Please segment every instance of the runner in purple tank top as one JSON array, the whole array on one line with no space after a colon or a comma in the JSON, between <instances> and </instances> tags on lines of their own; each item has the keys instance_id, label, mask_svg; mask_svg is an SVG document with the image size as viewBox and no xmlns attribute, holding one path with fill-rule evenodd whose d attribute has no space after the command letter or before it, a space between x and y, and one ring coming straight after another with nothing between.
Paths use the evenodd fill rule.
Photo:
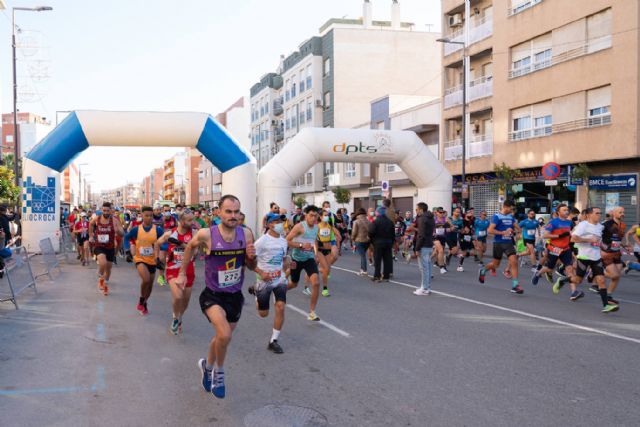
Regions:
<instances>
[{"instance_id":1,"label":"runner in purple tank top","mask_svg":"<svg viewBox=\"0 0 640 427\"><path fill-rule=\"evenodd\" d=\"M187 246L184 253L184 259L190 259L200 246L207 246L207 252L205 264L205 280L206 286L200 297L201 309L215 329L215 335L210 344L207 359L199 359L198 366L202 374L202 384L205 390L218 398L225 398L224 370L223 366L227 349L233 332L240 318L244 300L241 289L243 284L245 266L254 271L256 264L256 251L253 244L254 240L251 230L240 226L240 202L234 195L226 195L221 198L219 205L221 223L210 228L201 228ZM183 264L176 282L178 286L183 286L186 281L186 264Z\"/></svg>"}]
</instances>

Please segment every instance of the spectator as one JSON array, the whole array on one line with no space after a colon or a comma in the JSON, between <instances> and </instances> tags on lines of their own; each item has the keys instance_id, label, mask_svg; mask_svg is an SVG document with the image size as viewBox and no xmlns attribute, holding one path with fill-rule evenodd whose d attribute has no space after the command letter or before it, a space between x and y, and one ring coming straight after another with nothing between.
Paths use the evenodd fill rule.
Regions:
<instances>
[{"instance_id":1,"label":"spectator","mask_svg":"<svg viewBox=\"0 0 640 427\"><path fill-rule=\"evenodd\" d=\"M376 210L377 217L370 227L369 232L369 236L374 248L374 275L372 279L374 282L389 281L392 270L392 248L395 235L394 224L386 215L386 210L383 206ZM381 264L383 264L382 273L381 278Z\"/></svg>"},{"instance_id":2,"label":"spectator","mask_svg":"<svg viewBox=\"0 0 640 427\"><path fill-rule=\"evenodd\" d=\"M10 227L10 222L9 218L7 214L7 207L3 205L1 206L0 207L0 230L4 232L4 235L5 241L9 241L12 237Z\"/></svg>"},{"instance_id":3,"label":"spectator","mask_svg":"<svg viewBox=\"0 0 640 427\"><path fill-rule=\"evenodd\" d=\"M369 228L370 224L367 218L366 211L360 207L356 213L355 221L353 222L351 236L356 248L357 252L360 257L361 266L359 275L363 276L367 276L367 250L370 244L369 235Z\"/></svg>"},{"instance_id":4,"label":"spectator","mask_svg":"<svg viewBox=\"0 0 640 427\"><path fill-rule=\"evenodd\" d=\"M417 231L415 249L418 254L418 259L421 272L421 287L414 292L415 295L429 295L431 292L431 256L433 248L433 238L435 226L435 221L433 213L428 210L428 205L421 201L417 206L417 215L416 219Z\"/></svg>"},{"instance_id":5,"label":"spectator","mask_svg":"<svg viewBox=\"0 0 640 427\"><path fill-rule=\"evenodd\" d=\"M301 207L296 207L295 213L292 218L292 221L294 227L297 223L301 222L304 216Z\"/></svg>"}]
</instances>

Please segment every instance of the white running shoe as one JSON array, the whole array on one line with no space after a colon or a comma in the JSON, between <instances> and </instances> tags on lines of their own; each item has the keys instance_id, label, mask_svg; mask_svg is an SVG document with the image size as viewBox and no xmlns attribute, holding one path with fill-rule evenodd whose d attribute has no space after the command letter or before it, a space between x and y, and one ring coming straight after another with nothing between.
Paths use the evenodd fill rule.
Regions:
<instances>
[{"instance_id":1,"label":"white running shoe","mask_svg":"<svg viewBox=\"0 0 640 427\"><path fill-rule=\"evenodd\" d=\"M423 290L422 288L418 288L412 293L415 295L420 296L424 296L431 295L431 291L429 290Z\"/></svg>"},{"instance_id":2,"label":"white running shoe","mask_svg":"<svg viewBox=\"0 0 640 427\"><path fill-rule=\"evenodd\" d=\"M440 274L442 275L447 273L448 272L446 268L445 267L441 267L440 270Z\"/></svg>"},{"instance_id":3,"label":"white running shoe","mask_svg":"<svg viewBox=\"0 0 640 427\"><path fill-rule=\"evenodd\" d=\"M456 270L459 272L463 272L464 270L465 269L461 266L458 266Z\"/></svg>"}]
</instances>

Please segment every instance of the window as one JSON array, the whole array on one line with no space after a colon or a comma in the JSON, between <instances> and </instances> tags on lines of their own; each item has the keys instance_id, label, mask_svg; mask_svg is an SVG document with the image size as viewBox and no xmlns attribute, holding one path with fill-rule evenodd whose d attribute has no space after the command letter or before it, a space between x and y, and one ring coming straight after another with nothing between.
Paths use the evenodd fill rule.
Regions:
<instances>
[{"instance_id":1,"label":"window","mask_svg":"<svg viewBox=\"0 0 640 427\"><path fill-rule=\"evenodd\" d=\"M269 112L269 102L266 102L264 108L266 114L270 113Z\"/></svg>"},{"instance_id":2,"label":"window","mask_svg":"<svg viewBox=\"0 0 640 427\"><path fill-rule=\"evenodd\" d=\"M324 95L324 109L329 109L331 106L331 92L325 92Z\"/></svg>"},{"instance_id":3,"label":"window","mask_svg":"<svg viewBox=\"0 0 640 427\"><path fill-rule=\"evenodd\" d=\"M531 116L523 116L525 117L513 118L513 130L511 139L514 140L528 139L531 135Z\"/></svg>"},{"instance_id":4,"label":"window","mask_svg":"<svg viewBox=\"0 0 640 427\"><path fill-rule=\"evenodd\" d=\"M536 70L549 67L551 65L552 49L550 48L543 51L536 53L534 57L534 70Z\"/></svg>"},{"instance_id":5,"label":"window","mask_svg":"<svg viewBox=\"0 0 640 427\"><path fill-rule=\"evenodd\" d=\"M513 62L513 69L515 70L523 68L531 64L531 58L532 57L528 56Z\"/></svg>"},{"instance_id":6,"label":"window","mask_svg":"<svg viewBox=\"0 0 640 427\"><path fill-rule=\"evenodd\" d=\"M312 100L310 99L307 100L307 104L306 117L307 121L311 121L312 119Z\"/></svg>"},{"instance_id":7,"label":"window","mask_svg":"<svg viewBox=\"0 0 640 427\"><path fill-rule=\"evenodd\" d=\"M544 136L552 134L552 116L550 115L539 117L534 118L534 136Z\"/></svg>"},{"instance_id":8,"label":"window","mask_svg":"<svg viewBox=\"0 0 640 427\"><path fill-rule=\"evenodd\" d=\"M260 116L261 118L264 114L264 108L262 105L260 108Z\"/></svg>"},{"instance_id":9,"label":"window","mask_svg":"<svg viewBox=\"0 0 640 427\"><path fill-rule=\"evenodd\" d=\"M298 125L297 119L297 115L294 113L293 112L291 119L291 125L292 129L296 129Z\"/></svg>"},{"instance_id":10,"label":"window","mask_svg":"<svg viewBox=\"0 0 640 427\"><path fill-rule=\"evenodd\" d=\"M296 95L296 83L292 83L291 92L291 98L294 98Z\"/></svg>"},{"instance_id":11,"label":"window","mask_svg":"<svg viewBox=\"0 0 640 427\"><path fill-rule=\"evenodd\" d=\"M401 168L396 164L387 164L386 167L386 172L389 173L401 172Z\"/></svg>"},{"instance_id":12,"label":"window","mask_svg":"<svg viewBox=\"0 0 640 427\"><path fill-rule=\"evenodd\" d=\"M312 68L311 64L308 64L306 70L306 83L307 89L311 89L312 85Z\"/></svg>"},{"instance_id":13,"label":"window","mask_svg":"<svg viewBox=\"0 0 640 427\"><path fill-rule=\"evenodd\" d=\"M352 178L356 176L356 164L354 163L345 163L345 177L348 178Z\"/></svg>"},{"instance_id":14,"label":"window","mask_svg":"<svg viewBox=\"0 0 640 427\"><path fill-rule=\"evenodd\" d=\"M325 77L330 75L331 67L331 59L329 58L325 58L323 64L323 76Z\"/></svg>"},{"instance_id":15,"label":"window","mask_svg":"<svg viewBox=\"0 0 640 427\"><path fill-rule=\"evenodd\" d=\"M306 185L312 185L313 183L313 174L311 172L307 172L306 175Z\"/></svg>"},{"instance_id":16,"label":"window","mask_svg":"<svg viewBox=\"0 0 640 427\"><path fill-rule=\"evenodd\" d=\"M325 165L325 175L330 175L334 174L335 170L335 163L331 162L326 162Z\"/></svg>"},{"instance_id":17,"label":"window","mask_svg":"<svg viewBox=\"0 0 640 427\"><path fill-rule=\"evenodd\" d=\"M222 189L221 188L221 184L214 184L212 187L212 192L215 193L220 193Z\"/></svg>"},{"instance_id":18,"label":"window","mask_svg":"<svg viewBox=\"0 0 640 427\"><path fill-rule=\"evenodd\" d=\"M7 135L6 138L6 142L9 143L13 143L13 135Z\"/></svg>"}]
</instances>

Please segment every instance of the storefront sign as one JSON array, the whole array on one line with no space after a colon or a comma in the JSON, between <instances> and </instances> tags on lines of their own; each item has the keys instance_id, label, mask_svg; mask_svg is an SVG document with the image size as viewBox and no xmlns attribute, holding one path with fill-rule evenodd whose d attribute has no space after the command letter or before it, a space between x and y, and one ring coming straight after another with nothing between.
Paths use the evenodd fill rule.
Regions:
<instances>
[{"instance_id":1,"label":"storefront sign","mask_svg":"<svg viewBox=\"0 0 640 427\"><path fill-rule=\"evenodd\" d=\"M637 185L637 175L620 175L598 176L589 177L589 188L595 190L634 190Z\"/></svg>"},{"instance_id":2,"label":"storefront sign","mask_svg":"<svg viewBox=\"0 0 640 427\"><path fill-rule=\"evenodd\" d=\"M537 182L544 182L545 178L542 174L541 168L536 168L534 169L527 169L521 170L519 175L515 176L513 180L514 184L520 183ZM487 184L493 184L497 180L494 172L487 172L489 173L477 174L470 174L466 175L466 182L472 185ZM568 174L567 167L562 167L559 175L555 180L562 181L566 181L568 178ZM461 178L459 175L453 177L453 183L454 191L461 191ZM577 185L582 185L584 180L573 178L570 184Z\"/></svg>"}]
</instances>

